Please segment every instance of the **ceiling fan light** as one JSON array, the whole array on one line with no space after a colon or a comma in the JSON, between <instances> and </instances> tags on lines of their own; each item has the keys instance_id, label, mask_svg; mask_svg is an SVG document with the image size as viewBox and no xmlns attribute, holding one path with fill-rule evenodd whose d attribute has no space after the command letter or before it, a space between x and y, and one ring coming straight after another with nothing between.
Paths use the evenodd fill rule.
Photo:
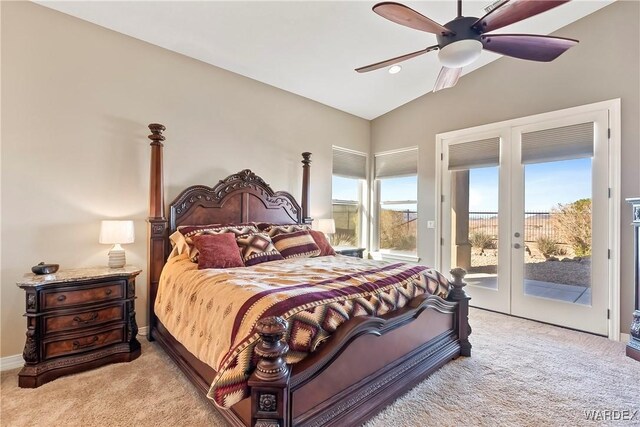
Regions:
<instances>
[{"instance_id":1,"label":"ceiling fan light","mask_svg":"<svg viewBox=\"0 0 640 427\"><path fill-rule=\"evenodd\" d=\"M461 68L470 64L478 59L482 51L483 46L480 41L473 39L467 39L454 42L445 46L439 50L438 55L439 60L443 66L450 68Z\"/></svg>"}]
</instances>

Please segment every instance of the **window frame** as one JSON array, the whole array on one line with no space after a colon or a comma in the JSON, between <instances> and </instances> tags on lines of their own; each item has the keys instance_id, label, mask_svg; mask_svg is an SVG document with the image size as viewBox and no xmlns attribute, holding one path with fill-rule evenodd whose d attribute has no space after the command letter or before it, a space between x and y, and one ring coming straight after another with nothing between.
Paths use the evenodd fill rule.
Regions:
<instances>
[{"instance_id":1,"label":"window frame","mask_svg":"<svg viewBox=\"0 0 640 427\"><path fill-rule=\"evenodd\" d=\"M369 248L368 242L371 219L368 213L368 203L369 199L368 194L369 190L370 164L370 159L368 154L363 152L333 145L331 150L337 150L365 157L366 166L365 171L366 178L350 177L334 174L332 168L331 210L330 214L333 219L333 205L353 206L357 206L359 214L358 221L358 229L356 233L358 237L355 248L364 248L365 250ZM342 200L333 198L333 177L335 176L343 178L356 180L358 183L358 200ZM353 248L351 247L340 247L341 249L346 248Z\"/></svg>"},{"instance_id":2,"label":"window frame","mask_svg":"<svg viewBox=\"0 0 640 427\"><path fill-rule=\"evenodd\" d=\"M376 231L376 248L378 253L384 258L393 258L408 259L414 261L418 261L418 239L419 233L418 220L419 216L418 205L418 174L414 175L408 175L390 176L378 179L376 179L376 189L377 193L376 202L376 212L377 216ZM380 223L381 211L385 205L391 206L395 204L415 204L416 208L416 247L415 251L410 253L406 252L395 251L391 249L383 249L380 245ZM386 201L381 200L382 181L389 179L400 178L403 177L415 177L416 183L416 200Z\"/></svg>"},{"instance_id":3,"label":"window frame","mask_svg":"<svg viewBox=\"0 0 640 427\"><path fill-rule=\"evenodd\" d=\"M419 148L415 146L394 150L379 152L372 155L374 159L379 156L389 155L411 151L415 151L416 163L416 174L403 174L395 176L386 176L382 178L376 178L375 163L372 168L372 196L371 211L373 212L371 224L371 254L376 259L382 259L418 262L420 261L419 253L420 229L418 221L416 224L416 251L412 254L382 250L380 247L380 211L383 204L381 197L381 181L385 179L411 176L415 176L416 180L416 199L409 202L416 204L417 222L420 216L419 201L420 188L419 169Z\"/></svg>"}]
</instances>

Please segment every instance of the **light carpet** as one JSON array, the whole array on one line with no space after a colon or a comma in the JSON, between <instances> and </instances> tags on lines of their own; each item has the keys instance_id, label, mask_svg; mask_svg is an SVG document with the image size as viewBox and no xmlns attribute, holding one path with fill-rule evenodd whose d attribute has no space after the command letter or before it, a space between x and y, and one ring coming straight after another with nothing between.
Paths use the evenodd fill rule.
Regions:
<instances>
[{"instance_id":1,"label":"light carpet","mask_svg":"<svg viewBox=\"0 0 640 427\"><path fill-rule=\"evenodd\" d=\"M624 344L591 335L480 310L472 309L470 316L473 349L471 358L460 358L450 363L396 401L367 423L367 427L394 426L498 426L640 425L640 412L630 421L589 421L585 411L640 411L640 364L624 355ZM1 400L0 425L5 426L208 426L225 425L207 400L200 395L159 347L142 338L143 350L141 357L134 362L112 365L56 380L35 389L18 389L17 384L17 370L2 373L0 394Z\"/></svg>"}]
</instances>

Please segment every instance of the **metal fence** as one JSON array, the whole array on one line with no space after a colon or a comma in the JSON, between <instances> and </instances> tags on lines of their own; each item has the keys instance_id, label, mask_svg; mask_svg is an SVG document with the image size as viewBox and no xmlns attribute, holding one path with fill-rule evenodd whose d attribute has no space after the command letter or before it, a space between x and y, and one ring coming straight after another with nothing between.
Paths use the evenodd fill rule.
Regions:
<instances>
[{"instance_id":1,"label":"metal fence","mask_svg":"<svg viewBox=\"0 0 640 427\"><path fill-rule=\"evenodd\" d=\"M550 238L559 243L563 243L559 234L554 228L550 212L525 212L524 230L524 237L526 242L533 242L542 236ZM482 233L489 235L496 239L498 238L498 212L469 212L469 234Z\"/></svg>"}]
</instances>

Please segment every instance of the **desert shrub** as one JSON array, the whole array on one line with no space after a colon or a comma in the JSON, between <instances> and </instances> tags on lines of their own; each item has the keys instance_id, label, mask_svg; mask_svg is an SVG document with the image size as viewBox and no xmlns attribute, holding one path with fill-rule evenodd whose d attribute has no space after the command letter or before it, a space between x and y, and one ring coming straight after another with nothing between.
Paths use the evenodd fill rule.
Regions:
<instances>
[{"instance_id":1,"label":"desert shrub","mask_svg":"<svg viewBox=\"0 0 640 427\"><path fill-rule=\"evenodd\" d=\"M341 246L354 247L358 246L356 236L353 234L341 233L337 233L332 235L330 239L331 246Z\"/></svg>"},{"instance_id":2,"label":"desert shrub","mask_svg":"<svg viewBox=\"0 0 640 427\"><path fill-rule=\"evenodd\" d=\"M397 211L386 209L381 209L380 214L380 247L384 249L388 249L410 251L416 251L416 223L415 219L407 221L406 211Z\"/></svg>"},{"instance_id":3,"label":"desert shrub","mask_svg":"<svg viewBox=\"0 0 640 427\"><path fill-rule=\"evenodd\" d=\"M556 241L549 237L545 236L540 236L536 241L538 248L545 258L548 258L552 256L561 255L565 255L566 251L562 248L559 245Z\"/></svg>"},{"instance_id":4,"label":"desert shrub","mask_svg":"<svg viewBox=\"0 0 640 427\"><path fill-rule=\"evenodd\" d=\"M495 249L496 245L492 237L484 232L475 232L470 235L469 240L470 244L474 247L481 249Z\"/></svg>"},{"instance_id":5,"label":"desert shrub","mask_svg":"<svg viewBox=\"0 0 640 427\"><path fill-rule=\"evenodd\" d=\"M557 208L553 209L551 217L554 226L564 241L572 246L574 251L577 256L587 256L591 255L592 228L592 210L591 199L581 199L565 205L559 204Z\"/></svg>"}]
</instances>

